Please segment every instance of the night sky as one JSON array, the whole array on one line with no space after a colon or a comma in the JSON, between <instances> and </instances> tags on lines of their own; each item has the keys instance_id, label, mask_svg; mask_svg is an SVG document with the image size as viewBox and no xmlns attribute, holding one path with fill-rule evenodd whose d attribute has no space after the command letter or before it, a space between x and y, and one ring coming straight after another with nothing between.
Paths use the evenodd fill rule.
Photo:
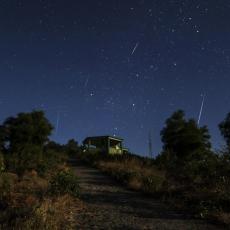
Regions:
<instances>
[{"instance_id":1,"label":"night sky","mask_svg":"<svg viewBox=\"0 0 230 230\"><path fill-rule=\"evenodd\" d=\"M202 100L202 95L206 94L200 125L208 125L212 136L212 141L214 148L219 148L223 143L217 126L225 117L230 108L230 2L226 0L217 1L211 0L78 0L68 0L64 1L56 0L0 0L0 121L19 112L27 112L37 108L45 110L47 116L56 128L52 138L61 143L65 143L69 138L74 138L80 142L87 136L108 134L124 137L126 146L133 152L144 155L148 155L148 133L152 132L153 148L155 156L161 149L160 132L166 119L177 109L183 109L188 117L198 118Z\"/></svg>"}]
</instances>

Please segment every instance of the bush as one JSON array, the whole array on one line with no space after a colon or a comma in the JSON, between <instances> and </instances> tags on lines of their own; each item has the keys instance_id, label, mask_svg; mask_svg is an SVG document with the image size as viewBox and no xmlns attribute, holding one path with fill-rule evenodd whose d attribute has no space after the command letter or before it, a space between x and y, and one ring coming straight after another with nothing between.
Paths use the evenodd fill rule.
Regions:
<instances>
[{"instance_id":1,"label":"bush","mask_svg":"<svg viewBox=\"0 0 230 230\"><path fill-rule=\"evenodd\" d=\"M155 175L151 175L153 176L144 177L143 180L143 190L148 193L156 193L161 191L164 183L165 182L165 178Z\"/></svg>"},{"instance_id":2,"label":"bush","mask_svg":"<svg viewBox=\"0 0 230 230\"><path fill-rule=\"evenodd\" d=\"M3 156L0 151L0 173L5 170L5 167L4 158Z\"/></svg>"},{"instance_id":3,"label":"bush","mask_svg":"<svg viewBox=\"0 0 230 230\"><path fill-rule=\"evenodd\" d=\"M38 174L43 176L51 171L56 171L58 167L67 161L67 155L63 152L58 152L54 150L50 149L46 149L44 153L43 154L42 159L37 166L37 168Z\"/></svg>"},{"instance_id":4,"label":"bush","mask_svg":"<svg viewBox=\"0 0 230 230\"><path fill-rule=\"evenodd\" d=\"M12 175L8 173L0 173L0 208L2 205L3 207L5 203L6 205L6 200L9 196L11 190L13 186L15 181L13 177L12 178L13 173ZM15 176L16 178L16 175Z\"/></svg>"},{"instance_id":5,"label":"bush","mask_svg":"<svg viewBox=\"0 0 230 230\"><path fill-rule=\"evenodd\" d=\"M74 174L72 171L68 170L69 171L61 171L54 175L50 182L50 192L53 196L53 194L60 195L69 194L74 196L77 197L79 196L79 189L80 191L78 179Z\"/></svg>"},{"instance_id":6,"label":"bush","mask_svg":"<svg viewBox=\"0 0 230 230\"><path fill-rule=\"evenodd\" d=\"M11 171L15 172L19 175L24 175L22 174L26 171L29 171L33 169L37 170L39 166L43 161L43 156L42 147L29 144L27 145L25 145L18 149L17 152L9 153L5 154L7 166L7 170L8 169Z\"/></svg>"}]
</instances>

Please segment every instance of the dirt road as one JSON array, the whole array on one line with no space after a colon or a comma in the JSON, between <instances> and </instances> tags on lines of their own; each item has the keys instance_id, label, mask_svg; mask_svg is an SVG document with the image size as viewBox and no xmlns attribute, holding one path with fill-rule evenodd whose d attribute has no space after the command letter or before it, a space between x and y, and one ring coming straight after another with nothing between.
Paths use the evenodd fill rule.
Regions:
<instances>
[{"instance_id":1,"label":"dirt road","mask_svg":"<svg viewBox=\"0 0 230 230\"><path fill-rule=\"evenodd\" d=\"M170 209L156 199L147 197L139 193L130 191L120 186L112 179L104 175L99 171L79 163L78 164L74 163L73 167L80 180L82 198L85 203L85 210L76 216L76 217L79 224L77 229L121 229L125 230L132 229L167 229L182 230L186 229L193 230L193 229L208 230L221 229L217 227L207 223L205 221L193 219L189 216Z\"/></svg>"}]
</instances>

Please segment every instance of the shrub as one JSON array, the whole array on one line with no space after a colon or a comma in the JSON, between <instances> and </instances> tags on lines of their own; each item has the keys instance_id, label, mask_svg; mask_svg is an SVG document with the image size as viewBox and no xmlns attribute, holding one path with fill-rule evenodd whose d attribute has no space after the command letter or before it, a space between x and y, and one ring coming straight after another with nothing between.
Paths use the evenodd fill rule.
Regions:
<instances>
[{"instance_id":1,"label":"shrub","mask_svg":"<svg viewBox=\"0 0 230 230\"><path fill-rule=\"evenodd\" d=\"M53 194L60 195L69 194L74 196L77 197L79 196L79 184L78 179L75 174L71 171L70 170L66 171L61 171L54 175L50 182L50 192L53 196Z\"/></svg>"},{"instance_id":2,"label":"shrub","mask_svg":"<svg viewBox=\"0 0 230 230\"><path fill-rule=\"evenodd\" d=\"M70 139L66 145L65 146L65 150L69 157L74 157L78 154L80 149L78 145L78 142L73 139Z\"/></svg>"},{"instance_id":3,"label":"shrub","mask_svg":"<svg viewBox=\"0 0 230 230\"><path fill-rule=\"evenodd\" d=\"M137 190L135 191L141 190L142 186L143 188L143 183L141 178L137 177L131 177L128 182L128 188L132 189L133 190Z\"/></svg>"},{"instance_id":4,"label":"shrub","mask_svg":"<svg viewBox=\"0 0 230 230\"><path fill-rule=\"evenodd\" d=\"M61 165L67 161L67 155L63 152L58 152L54 150L50 149L46 149L42 157L42 161L40 161L37 167L38 174L44 176L47 172L52 171L56 171L57 168Z\"/></svg>"},{"instance_id":5,"label":"shrub","mask_svg":"<svg viewBox=\"0 0 230 230\"><path fill-rule=\"evenodd\" d=\"M11 171L15 172L19 175L23 175L23 174L25 171L34 169L37 170L39 166L42 162L43 161L42 156L43 152L42 151L42 147L29 144L27 145L25 145L18 149L17 152L11 153L6 154L7 168Z\"/></svg>"},{"instance_id":6,"label":"shrub","mask_svg":"<svg viewBox=\"0 0 230 230\"><path fill-rule=\"evenodd\" d=\"M3 156L0 151L0 173L5 170L5 165Z\"/></svg>"},{"instance_id":7,"label":"shrub","mask_svg":"<svg viewBox=\"0 0 230 230\"><path fill-rule=\"evenodd\" d=\"M163 184L165 182L165 178L155 175L151 175L151 176L144 177L143 180L143 190L148 193L152 193L159 192L162 190Z\"/></svg>"},{"instance_id":8,"label":"shrub","mask_svg":"<svg viewBox=\"0 0 230 230\"><path fill-rule=\"evenodd\" d=\"M6 197L8 197L10 192L13 185L13 180L12 180L10 175L7 173L1 173L0 176L0 201L1 205L0 206L4 205L6 202Z\"/></svg>"},{"instance_id":9,"label":"shrub","mask_svg":"<svg viewBox=\"0 0 230 230\"><path fill-rule=\"evenodd\" d=\"M19 182L17 183L15 187L18 192L25 194L29 194L38 195L42 197L47 192L48 186L48 181L44 178L38 176L36 171L34 170L26 172L25 172L23 176Z\"/></svg>"}]
</instances>

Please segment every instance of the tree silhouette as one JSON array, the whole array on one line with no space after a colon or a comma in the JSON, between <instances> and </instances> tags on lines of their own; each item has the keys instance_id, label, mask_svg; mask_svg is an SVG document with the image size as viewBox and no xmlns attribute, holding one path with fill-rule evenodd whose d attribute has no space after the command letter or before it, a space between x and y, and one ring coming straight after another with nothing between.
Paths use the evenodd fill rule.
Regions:
<instances>
[{"instance_id":1,"label":"tree silhouette","mask_svg":"<svg viewBox=\"0 0 230 230\"><path fill-rule=\"evenodd\" d=\"M77 154L79 151L79 149L78 142L73 139L70 139L65 146L66 151L69 156L73 156Z\"/></svg>"},{"instance_id":2,"label":"tree silhouette","mask_svg":"<svg viewBox=\"0 0 230 230\"><path fill-rule=\"evenodd\" d=\"M6 120L3 124L2 128L0 129L2 130L0 136L4 136L3 137L4 144L7 144L10 151L15 151L25 145L33 145L43 147L44 145L48 140L48 136L50 135L53 128L51 124L49 122L45 117L44 112L40 111L34 111L30 113L20 113L15 117L11 117Z\"/></svg>"},{"instance_id":3,"label":"tree silhouette","mask_svg":"<svg viewBox=\"0 0 230 230\"><path fill-rule=\"evenodd\" d=\"M164 150L167 150L177 158L184 158L188 156L195 151L199 151L210 150L211 146L210 140L210 136L208 130L206 126L199 128L195 120L192 119L188 120L185 119L185 113L181 110L179 110L172 114L172 116L166 120L166 124L161 133L162 141L164 145L163 146Z\"/></svg>"},{"instance_id":4,"label":"tree silhouette","mask_svg":"<svg viewBox=\"0 0 230 230\"><path fill-rule=\"evenodd\" d=\"M221 134L224 138L227 144L227 146L230 152L230 113L228 113L224 121L223 121L219 124L219 128L221 132Z\"/></svg>"},{"instance_id":5,"label":"tree silhouette","mask_svg":"<svg viewBox=\"0 0 230 230\"><path fill-rule=\"evenodd\" d=\"M205 178L208 172L213 171L213 167L210 167L211 164L215 165L215 157L211 150L210 136L208 130L206 126L199 128L195 120L191 119L187 120L186 121L184 112L181 109L173 113L171 117L166 120L166 124L161 133L164 151L162 153L157 159L158 166L165 168L168 172L168 176L183 185L195 186L197 180L198 182L200 178Z\"/></svg>"},{"instance_id":6,"label":"tree silhouette","mask_svg":"<svg viewBox=\"0 0 230 230\"><path fill-rule=\"evenodd\" d=\"M20 113L15 117L11 117L7 119L0 128L0 143L4 153L5 153L6 164L9 169L15 171L21 175L26 170L35 169L39 170L39 168L43 167L44 161L43 147L48 140L49 135L50 135L53 128L47 119L42 111L34 111L30 113Z\"/></svg>"}]
</instances>

